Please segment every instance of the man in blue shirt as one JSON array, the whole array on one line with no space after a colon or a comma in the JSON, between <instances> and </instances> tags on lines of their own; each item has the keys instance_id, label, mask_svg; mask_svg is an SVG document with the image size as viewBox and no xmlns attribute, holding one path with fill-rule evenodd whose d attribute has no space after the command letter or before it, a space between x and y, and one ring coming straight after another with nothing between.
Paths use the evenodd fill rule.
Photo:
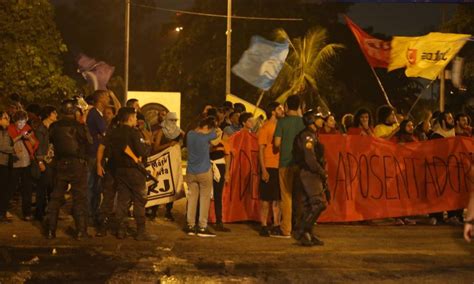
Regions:
<instances>
[{"instance_id":1,"label":"man in blue shirt","mask_svg":"<svg viewBox=\"0 0 474 284\"><path fill-rule=\"evenodd\" d=\"M89 168L88 181L88 191L89 213L94 222L98 222L101 189L100 180L97 174L96 165L96 155L99 143L105 135L107 127L107 123L103 116L103 113L109 102L109 95L107 90L98 90L93 93L94 106L88 113L86 122L89 132L93 139L93 143L88 150L88 164Z\"/></svg>"},{"instance_id":2,"label":"man in blue shirt","mask_svg":"<svg viewBox=\"0 0 474 284\"><path fill-rule=\"evenodd\" d=\"M188 186L187 224L185 231L189 235L197 235L201 237L216 237L209 229L207 225L211 194L213 187L213 178L210 160L210 142L218 137L215 131L216 125L215 117L208 117L201 120L197 128L190 131L187 135L188 162L185 180ZM199 201L199 223L196 227L196 213Z\"/></svg>"}]
</instances>

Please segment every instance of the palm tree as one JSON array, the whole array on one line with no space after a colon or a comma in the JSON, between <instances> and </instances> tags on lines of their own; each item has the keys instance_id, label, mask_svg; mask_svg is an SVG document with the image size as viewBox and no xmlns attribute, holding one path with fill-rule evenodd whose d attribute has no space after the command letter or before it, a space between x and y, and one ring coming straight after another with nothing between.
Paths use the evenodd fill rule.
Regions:
<instances>
[{"instance_id":1,"label":"palm tree","mask_svg":"<svg viewBox=\"0 0 474 284\"><path fill-rule=\"evenodd\" d=\"M313 106L315 98L319 98L321 105L327 109L326 102L319 96L318 89L319 84L317 80L328 74L327 73L331 70L330 59L334 58L338 49L344 48L343 44L326 44L327 38L327 34L325 29L317 27L308 31L305 37L291 40L285 30L279 29L275 30L276 41L288 41L291 47L291 51L276 81L270 90L271 94L279 95L277 101L281 103L285 102L288 96L294 94L299 94L308 106Z\"/></svg>"}]
</instances>

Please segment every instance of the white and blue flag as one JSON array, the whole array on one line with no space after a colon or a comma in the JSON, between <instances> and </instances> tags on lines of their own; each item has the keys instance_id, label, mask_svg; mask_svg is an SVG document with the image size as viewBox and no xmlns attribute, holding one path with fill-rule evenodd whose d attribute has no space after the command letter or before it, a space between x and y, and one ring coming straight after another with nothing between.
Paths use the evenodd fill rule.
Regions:
<instances>
[{"instance_id":1,"label":"white and blue flag","mask_svg":"<svg viewBox=\"0 0 474 284\"><path fill-rule=\"evenodd\" d=\"M232 67L232 72L254 86L264 90L270 89L282 68L289 51L289 42L280 43L267 40L259 36L253 36L251 39L250 47L246 50L237 64Z\"/></svg>"}]
</instances>

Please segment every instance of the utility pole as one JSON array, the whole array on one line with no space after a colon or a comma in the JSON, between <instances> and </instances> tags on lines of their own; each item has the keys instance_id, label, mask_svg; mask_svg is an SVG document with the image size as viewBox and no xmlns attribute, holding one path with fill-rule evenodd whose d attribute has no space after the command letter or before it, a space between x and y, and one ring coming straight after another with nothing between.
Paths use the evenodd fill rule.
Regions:
<instances>
[{"instance_id":1,"label":"utility pole","mask_svg":"<svg viewBox=\"0 0 474 284\"><path fill-rule=\"evenodd\" d=\"M130 26L130 0L125 0L126 5L125 6L125 46L124 51L125 49L124 58L124 98L123 104L124 106L128 98L128 93L129 71L129 48Z\"/></svg>"},{"instance_id":2,"label":"utility pole","mask_svg":"<svg viewBox=\"0 0 474 284\"><path fill-rule=\"evenodd\" d=\"M226 36L227 40L226 47L226 91L225 89L226 95L232 94L231 93L231 35L232 29L231 25L232 5L232 0L228 0L227 15L227 25Z\"/></svg>"}]
</instances>

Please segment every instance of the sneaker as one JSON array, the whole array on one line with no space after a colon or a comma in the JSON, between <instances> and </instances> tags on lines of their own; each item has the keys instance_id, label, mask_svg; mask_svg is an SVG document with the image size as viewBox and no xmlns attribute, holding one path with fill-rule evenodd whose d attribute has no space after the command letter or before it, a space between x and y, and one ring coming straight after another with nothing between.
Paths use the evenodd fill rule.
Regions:
<instances>
[{"instance_id":1,"label":"sneaker","mask_svg":"<svg viewBox=\"0 0 474 284\"><path fill-rule=\"evenodd\" d=\"M311 240L313 245L316 246L323 246L324 244L324 242L323 241L319 239L319 237L313 234L311 234Z\"/></svg>"},{"instance_id":2,"label":"sneaker","mask_svg":"<svg viewBox=\"0 0 474 284\"><path fill-rule=\"evenodd\" d=\"M312 235L306 232L306 233L303 234L299 242L300 242L300 245L303 246L308 247L313 246L313 240Z\"/></svg>"},{"instance_id":3,"label":"sneaker","mask_svg":"<svg viewBox=\"0 0 474 284\"><path fill-rule=\"evenodd\" d=\"M188 235L192 236L196 235L196 227L194 226L188 225L184 228L184 232Z\"/></svg>"},{"instance_id":4,"label":"sneaker","mask_svg":"<svg viewBox=\"0 0 474 284\"><path fill-rule=\"evenodd\" d=\"M216 223L215 228L216 231L225 232L229 232L232 231L228 228L224 227L223 223Z\"/></svg>"},{"instance_id":5,"label":"sneaker","mask_svg":"<svg viewBox=\"0 0 474 284\"><path fill-rule=\"evenodd\" d=\"M282 231L280 227L281 226L275 226L270 233L270 237L279 238L281 238L288 239L292 237L289 235L285 235Z\"/></svg>"},{"instance_id":6,"label":"sneaker","mask_svg":"<svg viewBox=\"0 0 474 284\"><path fill-rule=\"evenodd\" d=\"M204 227L206 228L199 228L197 231L197 236L202 237L216 237L216 235L210 231L208 227Z\"/></svg>"},{"instance_id":7,"label":"sneaker","mask_svg":"<svg viewBox=\"0 0 474 284\"><path fill-rule=\"evenodd\" d=\"M260 230L259 235L263 237L270 237L270 232L267 226L262 226Z\"/></svg>"}]
</instances>

